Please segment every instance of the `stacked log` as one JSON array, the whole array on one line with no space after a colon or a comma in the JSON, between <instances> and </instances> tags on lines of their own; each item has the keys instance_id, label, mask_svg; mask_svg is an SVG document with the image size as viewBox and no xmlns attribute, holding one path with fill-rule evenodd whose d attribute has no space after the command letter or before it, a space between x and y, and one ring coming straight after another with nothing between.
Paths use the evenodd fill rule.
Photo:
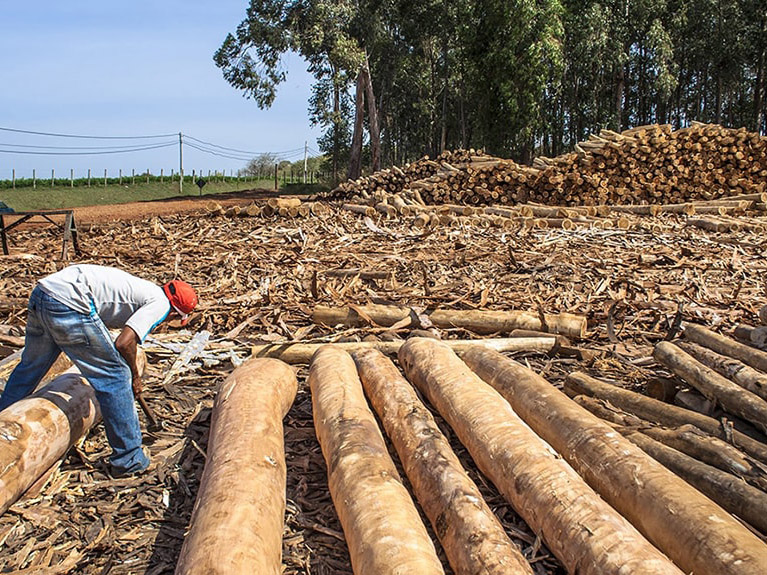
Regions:
<instances>
[{"instance_id":1,"label":"stacked log","mask_svg":"<svg viewBox=\"0 0 767 575\"><path fill-rule=\"evenodd\" d=\"M463 359L482 379L498 391L531 428L562 455L586 480L603 497L686 572L757 573L767 559L767 547L731 516L643 452L621 436L601 420L591 415L530 369L496 352L477 348L464 354ZM759 492L746 485L743 491ZM758 498L767 505L767 494ZM756 526L761 527L765 522L757 520ZM740 499L739 511L745 507Z\"/></svg>"},{"instance_id":2,"label":"stacked log","mask_svg":"<svg viewBox=\"0 0 767 575\"><path fill-rule=\"evenodd\" d=\"M760 194L767 190L767 139L744 129L729 129L721 126L695 123L689 127L673 131L670 125L641 126L620 133L604 130L575 146L575 151L555 158L537 158L531 166L520 165L512 160L468 154L462 151L444 154L435 160L425 158L402 169L391 168L354 181L346 182L329 194L329 198L347 200L352 197L364 200L376 194L415 194L427 204L457 203L472 205L514 204L537 202L551 205L652 204L668 204ZM740 210L738 206L721 206L720 214Z\"/></svg>"},{"instance_id":3,"label":"stacked log","mask_svg":"<svg viewBox=\"0 0 767 575\"><path fill-rule=\"evenodd\" d=\"M412 338L400 349L399 358L409 380L419 389L446 420L479 467L535 532L540 535L568 572L586 575L610 573L682 573L673 564L601 498L539 437L519 417L501 395L477 376L443 343L425 338Z\"/></svg>"}]
</instances>

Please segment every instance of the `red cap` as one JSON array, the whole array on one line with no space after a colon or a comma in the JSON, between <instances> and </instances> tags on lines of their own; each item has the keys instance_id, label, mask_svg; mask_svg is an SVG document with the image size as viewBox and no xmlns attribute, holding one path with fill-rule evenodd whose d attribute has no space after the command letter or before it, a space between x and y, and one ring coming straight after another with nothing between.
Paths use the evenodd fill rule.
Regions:
<instances>
[{"instance_id":1,"label":"red cap","mask_svg":"<svg viewBox=\"0 0 767 575\"><path fill-rule=\"evenodd\" d=\"M198 303L198 297L191 285L181 280L173 280L163 285L163 291L168 298L173 308L181 315L182 321L182 325L185 325L188 319L188 314L194 310Z\"/></svg>"}]
</instances>

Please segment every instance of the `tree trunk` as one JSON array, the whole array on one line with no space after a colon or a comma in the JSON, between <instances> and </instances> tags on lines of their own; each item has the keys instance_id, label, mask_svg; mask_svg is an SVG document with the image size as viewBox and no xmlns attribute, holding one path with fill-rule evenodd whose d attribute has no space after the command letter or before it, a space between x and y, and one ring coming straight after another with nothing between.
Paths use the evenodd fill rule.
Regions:
<instances>
[{"instance_id":1,"label":"tree trunk","mask_svg":"<svg viewBox=\"0 0 767 575\"><path fill-rule=\"evenodd\" d=\"M282 421L292 405L297 389L297 381L293 370L285 363L272 359L251 359L233 371L219 389L214 403L207 457L188 533L184 541L176 568L175 575L244 575L248 574L279 575L282 571L282 539L285 505L286 471Z\"/></svg>"},{"instance_id":2,"label":"tree trunk","mask_svg":"<svg viewBox=\"0 0 767 575\"><path fill-rule=\"evenodd\" d=\"M745 528L705 497L615 432L613 428L575 403L535 372L496 352L476 349L463 354L465 361L481 378L495 388L509 403L514 411L542 438L561 454L599 494L687 573L724 572L756 575L767 560L767 548Z\"/></svg>"},{"instance_id":3,"label":"tree trunk","mask_svg":"<svg viewBox=\"0 0 767 575\"><path fill-rule=\"evenodd\" d=\"M369 398L398 454L416 497L438 536L452 568L459 575L479 573L490 575L533 574L531 566L509 538L477 487L467 474L430 413L419 399L410 383L404 379L391 360L374 349L353 354L366 394Z\"/></svg>"},{"instance_id":4,"label":"tree trunk","mask_svg":"<svg viewBox=\"0 0 767 575\"><path fill-rule=\"evenodd\" d=\"M680 342L679 346L702 363L713 369L718 373L765 400L767 400L767 375L746 365L742 362L732 358L721 355L698 344L687 342Z\"/></svg>"},{"instance_id":5,"label":"tree trunk","mask_svg":"<svg viewBox=\"0 0 767 575\"><path fill-rule=\"evenodd\" d=\"M763 372L767 372L767 352L761 351L722 335L716 333L704 327L692 324L688 324L685 328L684 333L686 339L710 349L720 354L728 356L739 360Z\"/></svg>"},{"instance_id":6,"label":"tree trunk","mask_svg":"<svg viewBox=\"0 0 767 575\"><path fill-rule=\"evenodd\" d=\"M481 380L442 342L419 338L409 340L400 350L399 359L409 378L446 420L479 467L536 533L540 534L552 552L570 573L593 575L610 573L641 574L682 573L596 493L519 418L502 396Z\"/></svg>"},{"instance_id":7,"label":"tree trunk","mask_svg":"<svg viewBox=\"0 0 767 575\"><path fill-rule=\"evenodd\" d=\"M331 346L325 346L316 353L312 361L309 374L315 430L327 465L329 489L347 541L354 572L360 574L395 575L404 574L439 575L444 573L433 545L407 490L402 484L395 466L390 457L374 416L367 405L353 360L347 353Z\"/></svg>"},{"instance_id":8,"label":"tree trunk","mask_svg":"<svg viewBox=\"0 0 767 575\"><path fill-rule=\"evenodd\" d=\"M763 491L767 492L767 471L764 466L729 443L704 432L693 425L685 425L675 428L666 428L622 411L616 408L608 402L583 395L577 395L574 401L598 417L629 430L636 430L652 438L697 460L737 476Z\"/></svg>"},{"instance_id":9,"label":"tree trunk","mask_svg":"<svg viewBox=\"0 0 767 575\"><path fill-rule=\"evenodd\" d=\"M4 513L13 503L60 459L101 417L100 409L93 389L79 373L76 368L72 367L29 396L9 406L0 413L0 514ZM139 348L137 358L138 370L143 374L146 364L146 358L143 351Z\"/></svg>"},{"instance_id":10,"label":"tree trunk","mask_svg":"<svg viewBox=\"0 0 767 575\"><path fill-rule=\"evenodd\" d=\"M368 115L372 162L372 172L381 170L381 152L379 122L377 107L368 60L366 55L363 69L364 77L365 89L368 107Z\"/></svg>"},{"instance_id":11,"label":"tree trunk","mask_svg":"<svg viewBox=\"0 0 767 575\"><path fill-rule=\"evenodd\" d=\"M0 413L0 503L0 513L4 512L85 434L100 418L100 410L93 390L78 373L69 372L59 376L34 394L13 404Z\"/></svg>"},{"instance_id":12,"label":"tree trunk","mask_svg":"<svg viewBox=\"0 0 767 575\"><path fill-rule=\"evenodd\" d=\"M363 138L363 109L365 84L363 67L357 74L355 93L355 116L353 136L349 162L348 179L353 180L358 179L361 175L361 162Z\"/></svg>"},{"instance_id":13,"label":"tree trunk","mask_svg":"<svg viewBox=\"0 0 767 575\"><path fill-rule=\"evenodd\" d=\"M767 494L760 490L745 483L742 479L699 461L659 442L637 431L619 430L632 442L653 458L726 510L736 515L763 533L767 533ZM691 526L693 530L708 523L702 516L696 520L700 523ZM707 571L717 572L716 563L710 563L707 567ZM762 553L761 566L767 565L767 553ZM740 572L727 565L726 573Z\"/></svg>"}]
</instances>

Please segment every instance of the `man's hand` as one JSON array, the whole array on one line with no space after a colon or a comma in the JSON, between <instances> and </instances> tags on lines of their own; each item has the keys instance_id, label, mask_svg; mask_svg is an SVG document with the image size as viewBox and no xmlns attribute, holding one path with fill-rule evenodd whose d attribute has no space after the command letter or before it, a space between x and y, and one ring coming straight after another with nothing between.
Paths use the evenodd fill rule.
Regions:
<instances>
[{"instance_id":1,"label":"man's hand","mask_svg":"<svg viewBox=\"0 0 767 575\"><path fill-rule=\"evenodd\" d=\"M143 390L143 386L141 377L134 375L132 379L132 387L134 396L138 396Z\"/></svg>"},{"instance_id":2,"label":"man's hand","mask_svg":"<svg viewBox=\"0 0 767 575\"><path fill-rule=\"evenodd\" d=\"M137 364L137 347L139 340L138 336L131 328L126 326L115 341L115 347L120 354L125 360L132 374L132 388L135 397L143 390L141 376Z\"/></svg>"}]
</instances>

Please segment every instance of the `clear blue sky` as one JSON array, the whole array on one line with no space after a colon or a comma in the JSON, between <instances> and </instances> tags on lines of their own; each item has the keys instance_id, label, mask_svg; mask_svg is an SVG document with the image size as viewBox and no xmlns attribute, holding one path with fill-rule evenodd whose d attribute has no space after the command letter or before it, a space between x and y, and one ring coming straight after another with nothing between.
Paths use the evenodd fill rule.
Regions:
<instances>
[{"instance_id":1,"label":"clear blue sky","mask_svg":"<svg viewBox=\"0 0 767 575\"><path fill-rule=\"evenodd\" d=\"M280 86L274 106L264 111L227 84L211 58L229 32L233 32L244 17L249 0L132 0L124 3L107 0L3 0L0 15L0 127L63 134L107 136L131 136L183 133L211 144L256 153L297 151L289 156L292 161L303 157L304 141L314 150L321 131L310 126L307 111L312 79L299 55L289 55L284 61L289 78ZM58 177L68 177L72 168L76 177L85 175L88 169L103 177L104 169L115 176L120 168L124 173L178 169L179 151L177 146L133 153L90 155L37 155L0 152L0 179L9 179L14 167L17 177L30 177L34 167L38 177L50 178L52 168ZM43 137L0 131L0 150L78 152L82 150L43 149L38 146L64 147L145 145L151 141L112 141ZM184 172L242 168L246 161L216 156L184 146ZM157 143L169 142L174 138L160 138Z\"/></svg>"}]
</instances>

